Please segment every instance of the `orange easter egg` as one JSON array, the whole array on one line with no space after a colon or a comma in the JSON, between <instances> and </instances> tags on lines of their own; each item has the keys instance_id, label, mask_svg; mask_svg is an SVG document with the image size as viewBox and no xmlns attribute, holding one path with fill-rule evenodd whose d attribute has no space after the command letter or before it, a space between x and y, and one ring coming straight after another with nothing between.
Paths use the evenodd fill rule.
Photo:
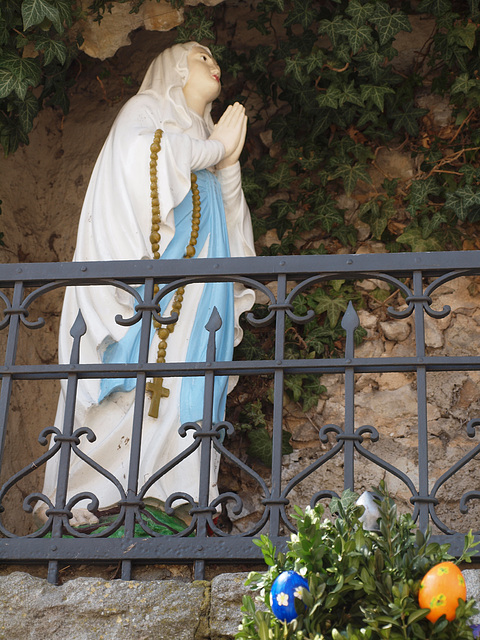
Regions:
<instances>
[{"instance_id":1,"label":"orange easter egg","mask_svg":"<svg viewBox=\"0 0 480 640\"><path fill-rule=\"evenodd\" d=\"M439 617L445 614L448 621L454 621L459 598L466 600L466 587L464 578L459 568L451 562L443 562L436 565L426 573L421 583L418 598L419 604L421 608L430 609L430 613L426 616L428 620L434 623Z\"/></svg>"}]
</instances>

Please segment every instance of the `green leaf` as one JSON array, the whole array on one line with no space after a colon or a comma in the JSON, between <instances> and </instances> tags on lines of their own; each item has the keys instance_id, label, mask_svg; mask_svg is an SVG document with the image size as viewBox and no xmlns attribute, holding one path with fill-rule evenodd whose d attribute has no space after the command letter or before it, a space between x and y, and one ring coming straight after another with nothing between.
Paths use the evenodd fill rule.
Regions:
<instances>
[{"instance_id":1,"label":"green leaf","mask_svg":"<svg viewBox=\"0 0 480 640\"><path fill-rule=\"evenodd\" d=\"M342 35L346 35L353 54L357 53L364 45L368 45L373 42L372 31L371 27L365 25L357 25L351 20L344 20L340 26Z\"/></svg>"},{"instance_id":2,"label":"green leaf","mask_svg":"<svg viewBox=\"0 0 480 640\"><path fill-rule=\"evenodd\" d=\"M255 429L247 433L250 442L250 446L247 451L248 454L260 460L268 466L271 465L272 459L272 448L273 444L270 436L266 429ZM282 430L282 455L290 454L293 450L290 444L291 435L288 431Z\"/></svg>"},{"instance_id":3,"label":"green leaf","mask_svg":"<svg viewBox=\"0 0 480 640\"><path fill-rule=\"evenodd\" d=\"M1 14L0 17L0 46L7 44L7 43L9 39L9 29L6 20L1 17Z\"/></svg>"},{"instance_id":4,"label":"green leaf","mask_svg":"<svg viewBox=\"0 0 480 640\"><path fill-rule=\"evenodd\" d=\"M17 86L18 82L16 77L9 71L0 68L0 98L6 97L12 93Z\"/></svg>"},{"instance_id":5,"label":"green leaf","mask_svg":"<svg viewBox=\"0 0 480 640\"><path fill-rule=\"evenodd\" d=\"M363 180L371 184L371 179L368 173L366 164L358 162L353 165L347 163L343 163L339 165L330 177L330 179L334 179L340 177L343 181L346 194L350 196L359 180Z\"/></svg>"},{"instance_id":6,"label":"green leaf","mask_svg":"<svg viewBox=\"0 0 480 640\"><path fill-rule=\"evenodd\" d=\"M320 107L330 107L337 110L339 101L342 97L342 91L336 87L331 84L326 91L318 94L317 98L317 102Z\"/></svg>"},{"instance_id":7,"label":"green leaf","mask_svg":"<svg viewBox=\"0 0 480 640\"><path fill-rule=\"evenodd\" d=\"M368 21L372 14L374 10L374 6L371 4L362 4L357 0L350 0L344 12L351 17L354 24L358 26Z\"/></svg>"},{"instance_id":8,"label":"green leaf","mask_svg":"<svg viewBox=\"0 0 480 640\"><path fill-rule=\"evenodd\" d=\"M384 110L384 103L385 95L389 94L393 94L396 92L390 87L383 86L365 85L361 85L361 96L362 100L366 101L370 101L374 103L383 113Z\"/></svg>"},{"instance_id":9,"label":"green leaf","mask_svg":"<svg viewBox=\"0 0 480 640\"><path fill-rule=\"evenodd\" d=\"M442 245L435 237L423 238L422 232L421 228L411 226L405 230L405 232L396 238L396 243L406 244L410 246L412 251L416 252L439 251L443 249Z\"/></svg>"},{"instance_id":10,"label":"green leaf","mask_svg":"<svg viewBox=\"0 0 480 640\"><path fill-rule=\"evenodd\" d=\"M319 22L318 32L320 36L324 34L329 37L334 48L335 48L339 40L338 36L342 34L342 27L344 20L341 15L338 14L334 16L333 20L324 19Z\"/></svg>"},{"instance_id":11,"label":"green leaf","mask_svg":"<svg viewBox=\"0 0 480 640\"><path fill-rule=\"evenodd\" d=\"M292 176L290 174L290 170L289 166L285 163L281 163L273 174L268 174L265 176L270 187L288 188L292 180Z\"/></svg>"},{"instance_id":12,"label":"green leaf","mask_svg":"<svg viewBox=\"0 0 480 640\"><path fill-rule=\"evenodd\" d=\"M13 90L22 101L25 97L27 90L30 86L37 86L41 78L41 72L39 67L34 60L27 58L23 58L13 53L7 52L0 59L0 72L4 70L0 77L0 97L6 97Z\"/></svg>"},{"instance_id":13,"label":"green leaf","mask_svg":"<svg viewBox=\"0 0 480 640\"><path fill-rule=\"evenodd\" d=\"M59 10L47 0L24 0L21 7L21 11L23 20L23 29L26 30L32 26L38 25L46 19L53 23L58 32L62 31L62 27Z\"/></svg>"},{"instance_id":14,"label":"green leaf","mask_svg":"<svg viewBox=\"0 0 480 640\"><path fill-rule=\"evenodd\" d=\"M480 81L474 78L470 78L468 73L461 73L455 80L452 85L450 90L452 94L461 93L467 94L473 88L480 88Z\"/></svg>"},{"instance_id":15,"label":"green leaf","mask_svg":"<svg viewBox=\"0 0 480 640\"><path fill-rule=\"evenodd\" d=\"M287 58L285 61L285 75L293 75L297 81L304 85L307 80L307 77L304 71L304 61L298 53L297 53L294 58Z\"/></svg>"},{"instance_id":16,"label":"green leaf","mask_svg":"<svg viewBox=\"0 0 480 640\"><path fill-rule=\"evenodd\" d=\"M419 131L418 120L428 113L428 109L416 108L412 102L410 102L401 109L398 109L390 115L394 118L393 129L396 133L402 129L404 129L408 133L414 136L418 134Z\"/></svg>"},{"instance_id":17,"label":"green leaf","mask_svg":"<svg viewBox=\"0 0 480 640\"><path fill-rule=\"evenodd\" d=\"M316 211L321 223L322 227L325 231L330 232L334 225L337 224L341 225L344 221L344 214L339 210L335 201L329 197L328 197L327 201L319 205Z\"/></svg>"},{"instance_id":18,"label":"green leaf","mask_svg":"<svg viewBox=\"0 0 480 640\"><path fill-rule=\"evenodd\" d=\"M325 59L325 53L321 50L316 50L311 53L305 60L307 73L309 74L313 72L319 72L322 70Z\"/></svg>"},{"instance_id":19,"label":"green leaf","mask_svg":"<svg viewBox=\"0 0 480 640\"><path fill-rule=\"evenodd\" d=\"M61 64L65 63L67 55L67 48L64 42L57 40L53 40L46 37L39 37L36 42L35 46L35 50L44 52L44 64L48 65L56 58Z\"/></svg>"},{"instance_id":20,"label":"green leaf","mask_svg":"<svg viewBox=\"0 0 480 640\"><path fill-rule=\"evenodd\" d=\"M441 187L436 183L435 178L432 176L425 180L415 180L411 185L409 200L410 200L410 205L416 208L419 208L427 204L429 194L438 195L441 193Z\"/></svg>"},{"instance_id":21,"label":"green leaf","mask_svg":"<svg viewBox=\"0 0 480 640\"><path fill-rule=\"evenodd\" d=\"M290 26L296 24L301 24L305 30L310 26L316 17L316 13L312 6L312 0L296 0L284 23L285 26Z\"/></svg>"},{"instance_id":22,"label":"green leaf","mask_svg":"<svg viewBox=\"0 0 480 640\"><path fill-rule=\"evenodd\" d=\"M399 31L404 31L411 32L412 28L407 15L402 12L391 9L387 3L381 2L377 2L375 6L375 11L371 21L377 28L381 45L385 44L390 40L394 38Z\"/></svg>"},{"instance_id":23,"label":"green leaf","mask_svg":"<svg viewBox=\"0 0 480 640\"><path fill-rule=\"evenodd\" d=\"M20 106L18 112L19 118L19 122L22 128L25 133L29 133L31 130L33 125L33 121L39 110L39 103L35 96L30 92L28 92L24 100Z\"/></svg>"},{"instance_id":24,"label":"green leaf","mask_svg":"<svg viewBox=\"0 0 480 640\"><path fill-rule=\"evenodd\" d=\"M353 79L349 84L344 86L341 96L339 100L339 106L341 107L346 101L355 104L360 107L364 107L363 95L361 96L355 88Z\"/></svg>"},{"instance_id":25,"label":"green leaf","mask_svg":"<svg viewBox=\"0 0 480 640\"><path fill-rule=\"evenodd\" d=\"M452 6L451 0L422 0L418 6L416 10L420 13L430 13L438 17L451 10Z\"/></svg>"},{"instance_id":26,"label":"green leaf","mask_svg":"<svg viewBox=\"0 0 480 640\"><path fill-rule=\"evenodd\" d=\"M426 617L430 611L430 609L418 609L409 615L407 624L410 625Z\"/></svg>"},{"instance_id":27,"label":"green leaf","mask_svg":"<svg viewBox=\"0 0 480 640\"><path fill-rule=\"evenodd\" d=\"M470 22L464 25L460 24L455 25L454 29L449 34L450 38L459 44L466 46L471 52L475 44L476 36L477 26L474 22Z\"/></svg>"},{"instance_id":28,"label":"green leaf","mask_svg":"<svg viewBox=\"0 0 480 640\"><path fill-rule=\"evenodd\" d=\"M327 294L323 292L323 294L320 298L316 306L315 311L318 314L326 313L331 328L336 327L341 313L346 311L348 304L347 299L342 297L331 297Z\"/></svg>"}]
</instances>

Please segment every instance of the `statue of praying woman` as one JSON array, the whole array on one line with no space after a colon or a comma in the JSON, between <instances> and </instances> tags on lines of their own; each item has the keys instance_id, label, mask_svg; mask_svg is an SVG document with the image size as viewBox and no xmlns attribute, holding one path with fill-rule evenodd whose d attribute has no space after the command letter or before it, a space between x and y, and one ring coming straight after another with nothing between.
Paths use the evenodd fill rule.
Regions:
<instances>
[{"instance_id":1,"label":"statue of praying woman","mask_svg":"<svg viewBox=\"0 0 480 640\"><path fill-rule=\"evenodd\" d=\"M211 105L221 92L220 70L209 49L193 42L171 46L152 62L137 94L124 105L115 121L94 167L80 218L74 261L100 261L254 256L254 246L250 216L241 187L239 159L245 140L247 119L243 105L229 106L215 126L211 120ZM173 325L153 326L149 358L153 362L173 362L204 361L208 336L205 325L216 306L223 323L217 334L217 359L229 361L242 336L238 316L253 306L254 292L235 283L194 283L160 301L163 317L179 311L179 320ZM67 287L61 319L59 342L59 362L68 364L72 345L70 330L80 309L88 329L81 340L80 363L137 362L140 322L128 328L115 322L115 316L131 317L134 311L134 298L120 288L103 286ZM127 483L136 378L79 380L74 429L87 426L97 437L93 443L82 437L80 449L114 475L125 488ZM183 422L202 421L204 377L164 378L167 394L157 406L147 397L145 402L138 487L193 442L191 430L183 439L177 431ZM109 509L121 499L115 485L72 453L67 499L87 490L99 498L99 509ZM173 492L186 492L198 501L199 448L150 487L146 499L163 503ZM223 421L230 378L218 377L215 384L213 421ZM43 493L55 504L59 454L47 461ZM88 500L82 500L73 507L70 525L93 524L98 520L87 508ZM63 380L56 417L56 428L62 429L65 404L66 384ZM210 500L215 499L219 456L213 452ZM38 502L34 511L39 520L45 520L46 503Z\"/></svg>"}]
</instances>

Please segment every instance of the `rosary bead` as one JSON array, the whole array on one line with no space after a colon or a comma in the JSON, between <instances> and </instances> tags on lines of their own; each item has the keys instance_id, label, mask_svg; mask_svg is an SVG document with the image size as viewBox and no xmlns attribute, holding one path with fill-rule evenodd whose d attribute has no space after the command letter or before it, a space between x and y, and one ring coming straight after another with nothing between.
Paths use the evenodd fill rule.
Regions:
<instances>
[{"instance_id":1,"label":"rosary bead","mask_svg":"<svg viewBox=\"0 0 480 640\"><path fill-rule=\"evenodd\" d=\"M158 243L160 240L160 234L156 232L152 232L150 236L150 241L153 245L153 243Z\"/></svg>"},{"instance_id":2,"label":"rosary bead","mask_svg":"<svg viewBox=\"0 0 480 640\"><path fill-rule=\"evenodd\" d=\"M190 258L194 256L195 255L195 251L194 247L189 245L186 249L186 257Z\"/></svg>"},{"instance_id":3,"label":"rosary bead","mask_svg":"<svg viewBox=\"0 0 480 640\"><path fill-rule=\"evenodd\" d=\"M160 257L160 255L158 251L154 252L153 255L154 259L159 259Z\"/></svg>"},{"instance_id":4,"label":"rosary bead","mask_svg":"<svg viewBox=\"0 0 480 640\"><path fill-rule=\"evenodd\" d=\"M164 349L158 349L157 354L157 362L158 362L160 358L165 358L166 354L166 350Z\"/></svg>"},{"instance_id":5,"label":"rosary bead","mask_svg":"<svg viewBox=\"0 0 480 640\"><path fill-rule=\"evenodd\" d=\"M161 349L166 349L167 345L167 342L164 340L163 340L159 342L158 348Z\"/></svg>"},{"instance_id":6,"label":"rosary bead","mask_svg":"<svg viewBox=\"0 0 480 640\"><path fill-rule=\"evenodd\" d=\"M160 227L159 228L159 224L155 223L153 223L151 229L152 227L152 231L158 231Z\"/></svg>"},{"instance_id":7,"label":"rosary bead","mask_svg":"<svg viewBox=\"0 0 480 640\"><path fill-rule=\"evenodd\" d=\"M199 235L197 230L192 230L191 237L196 239L197 237L198 239L198 235Z\"/></svg>"},{"instance_id":8,"label":"rosary bead","mask_svg":"<svg viewBox=\"0 0 480 640\"><path fill-rule=\"evenodd\" d=\"M167 328L163 327L158 329L157 333L160 339L161 340L165 340L168 338L169 332Z\"/></svg>"},{"instance_id":9,"label":"rosary bead","mask_svg":"<svg viewBox=\"0 0 480 640\"><path fill-rule=\"evenodd\" d=\"M194 247L197 243L197 241L196 237L193 237L193 233L192 232L192 236L190 240L190 246Z\"/></svg>"},{"instance_id":10,"label":"rosary bead","mask_svg":"<svg viewBox=\"0 0 480 640\"><path fill-rule=\"evenodd\" d=\"M156 243L152 243L152 250L154 253L159 251L159 244Z\"/></svg>"},{"instance_id":11,"label":"rosary bead","mask_svg":"<svg viewBox=\"0 0 480 640\"><path fill-rule=\"evenodd\" d=\"M167 325L167 326L169 333L173 333L173 332L175 328L175 324L169 324L171 325Z\"/></svg>"}]
</instances>

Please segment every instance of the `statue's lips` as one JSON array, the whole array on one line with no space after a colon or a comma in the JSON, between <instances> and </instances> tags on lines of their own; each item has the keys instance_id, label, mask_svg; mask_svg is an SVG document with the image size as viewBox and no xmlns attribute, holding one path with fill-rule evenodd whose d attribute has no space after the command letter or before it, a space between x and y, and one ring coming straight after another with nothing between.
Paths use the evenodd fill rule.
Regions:
<instances>
[{"instance_id":1,"label":"statue's lips","mask_svg":"<svg viewBox=\"0 0 480 640\"><path fill-rule=\"evenodd\" d=\"M211 76L218 82L220 81L220 79L219 75L214 74L214 75Z\"/></svg>"}]
</instances>

